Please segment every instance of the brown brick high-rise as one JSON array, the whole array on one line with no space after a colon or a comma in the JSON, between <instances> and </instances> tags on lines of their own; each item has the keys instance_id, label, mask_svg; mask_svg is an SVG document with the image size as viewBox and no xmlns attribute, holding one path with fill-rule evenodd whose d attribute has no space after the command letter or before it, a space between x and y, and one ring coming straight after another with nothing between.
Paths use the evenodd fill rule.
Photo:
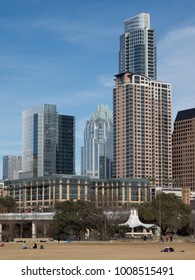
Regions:
<instances>
[{"instance_id":1,"label":"brown brick high-rise","mask_svg":"<svg viewBox=\"0 0 195 280\"><path fill-rule=\"evenodd\" d=\"M113 93L113 120L114 126L113 130L114 160L114 178L151 178L153 185L160 186L166 186L171 184L167 181L172 177L172 142L171 119L171 88L170 84L164 83L140 75L127 72L116 75L116 84Z\"/></svg>"},{"instance_id":2,"label":"brown brick high-rise","mask_svg":"<svg viewBox=\"0 0 195 280\"><path fill-rule=\"evenodd\" d=\"M178 112L176 118L174 122L174 129L172 138L173 156L173 178L176 184L182 187L189 188L193 191L195 190L195 108L184 110Z\"/></svg>"}]
</instances>

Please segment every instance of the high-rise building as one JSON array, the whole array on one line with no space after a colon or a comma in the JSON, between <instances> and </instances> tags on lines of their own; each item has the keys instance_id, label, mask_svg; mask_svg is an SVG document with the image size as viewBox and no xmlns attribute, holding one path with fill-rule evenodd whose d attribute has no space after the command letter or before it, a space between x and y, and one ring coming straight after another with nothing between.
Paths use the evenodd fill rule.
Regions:
<instances>
[{"instance_id":1,"label":"high-rise building","mask_svg":"<svg viewBox=\"0 0 195 280\"><path fill-rule=\"evenodd\" d=\"M173 178L174 184L185 188L189 188L193 191L195 191L195 108L183 110L178 112L174 122L174 129L172 137L173 162Z\"/></svg>"},{"instance_id":2,"label":"high-rise building","mask_svg":"<svg viewBox=\"0 0 195 280\"><path fill-rule=\"evenodd\" d=\"M22 168L22 157L20 156L10 155L6 155L8 156L3 156L3 180L15 180L19 179L19 173L21 172Z\"/></svg>"},{"instance_id":3,"label":"high-rise building","mask_svg":"<svg viewBox=\"0 0 195 280\"><path fill-rule=\"evenodd\" d=\"M4 180L1 180L0 178L0 198L4 196Z\"/></svg>"},{"instance_id":4,"label":"high-rise building","mask_svg":"<svg viewBox=\"0 0 195 280\"><path fill-rule=\"evenodd\" d=\"M74 121L74 117L59 115L56 110L56 105L46 104L39 105L24 111L22 115L22 173L21 177L37 177L51 175L68 171L72 174L74 174L74 140L75 136ZM71 124L69 123L69 119L73 120Z\"/></svg>"},{"instance_id":5,"label":"high-rise building","mask_svg":"<svg viewBox=\"0 0 195 280\"><path fill-rule=\"evenodd\" d=\"M96 111L90 118L87 122L84 132L84 145L81 149L81 174L91 176L95 178L107 179L112 177L113 141L113 118L112 113L108 106L98 105Z\"/></svg>"},{"instance_id":6,"label":"high-rise building","mask_svg":"<svg viewBox=\"0 0 195 280\"><path fill-rule=\"evenodd\" d=\"M171 119L171 85L157 80L156 51L155 32L150 26L150 15L145 13L141 13L124 21L124 32L120 37L119 66L119 73L116 77L116 83L113 92L113 145L114 149L113 154L113 174L115 178L150 178L152 184L156 186L165 186L170 185L170 178L172 178L172 142Z\"/></svg>"},{"instance_id":7,"label":"high-rise building","mask_svg":"<svg viewBox=\"0 0 195 280\"><path fill-rule=\"evenodd\" d=\"M75 150L75 118L72 116L62 115L58 115L58 138L57 145L56 166L56 173L59 174L75 174L75 154L74 156Z\"/></svg>"},{"instance_id":8,"label":"high-rise building","mask_svg":"<svg viewBox=\"0 0 195 280\"><path fill-rule=\"evenodd\" d=\"M113 144L114 148L113 157L113 170L115 178L150 178L156 186L165 186L169 185L168 181L172 176L172 144L171 117L171 85L163 82L152 80L147 77L127 72L116 75L116 83L113 92Z\"/></svg>"},{"instance_id":9,"label":"high-rise building","mask_svg":"<svg viewBox=\"0 0 195 280\"><path fill-rule=\"evenodd\" d=\"M141 13L137 15L124 21L124 33L120 37L119 65L119 73L132 72L137 74L144 75L152 79L157 79L156 60L156 48L155 31L150 28L150 15L145 13Z\"/></svg>"}]
</instances>

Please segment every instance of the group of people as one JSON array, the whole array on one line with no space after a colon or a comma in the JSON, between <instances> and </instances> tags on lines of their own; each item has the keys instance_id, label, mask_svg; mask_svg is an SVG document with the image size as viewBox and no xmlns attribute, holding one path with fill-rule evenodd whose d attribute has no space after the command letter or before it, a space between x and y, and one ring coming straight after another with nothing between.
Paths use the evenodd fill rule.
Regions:
<instances>
[{"instance_id":1,"label":"group of people","mask_svg":"<svg viewBox=\"0 0 195 280\"><path fill-rule=\"evenodd\" d=\"M27 246L25 240L22 244L22 249L27 249ZM37 249L37 243L34 243L33 247L31 248L33 249ZM44 247L42 243L40 246L40 249L44 249Z\"/></svg>"},{"instance_id":2,"label":"group of people","mask_svg":"<svg viewBox=\"0 0 195 280\"><path fill-rule=\"evenodd\" d=\"M161 235L161 242L165 243L163 242L170 242L168 241L172 242L173 240L173 235L172 234L168 235L170 234L166 234L165 236Z\"/></svg>"}]
</instances>

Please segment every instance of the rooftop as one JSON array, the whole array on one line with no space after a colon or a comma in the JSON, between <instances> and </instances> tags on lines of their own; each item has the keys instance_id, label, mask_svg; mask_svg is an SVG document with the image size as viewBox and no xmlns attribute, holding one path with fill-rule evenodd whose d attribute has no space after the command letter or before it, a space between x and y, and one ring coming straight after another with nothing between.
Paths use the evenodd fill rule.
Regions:
<instances>
[{"instance_id":1,"label":"rooftop","mask_svg":"<svg viewBox=\"0 0 195 280\"><path fill-rule=\"evenodd\" d=\"M195 118L195 108L193 108L184 110L178 112L176 117L175 121L181 121L183 120Z\"/></svg>"}]
</instances>

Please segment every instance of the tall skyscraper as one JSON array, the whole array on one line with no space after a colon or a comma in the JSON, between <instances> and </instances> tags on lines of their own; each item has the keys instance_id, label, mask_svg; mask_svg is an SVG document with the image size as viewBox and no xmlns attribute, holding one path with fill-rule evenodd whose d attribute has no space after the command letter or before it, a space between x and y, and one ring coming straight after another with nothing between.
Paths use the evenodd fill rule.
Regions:
<instances>
[{"instance_id":1,"label":"tall skyscraper","mask_svg":"<svg viewBox=\"0 0 195 280\"><path fill-rule=\"evenodd\" d=\"M193 191L195 191L195 107L190 109L184 110L178 112L174 122L174 129L172 137L173 161L173 178L176 185L189 188Z\"/></svg>"},{"instance_id":2,"label":"tall skyscraper","mask_svg":"<svg viewBox=\"0 0 195 280\"><path fill-rule=\"evenodd\" d=\"M112 113L108 106L98 105L96 111L90 118L87 122L84 132L84 145L81 149L81 174L91 176L97 178L103 179L107 179L112 177L113 141L113 118Z\"/></svg>"},{"instance_id":3,"label":"tall skyscraper","mask_svg":"<svg viewBox=\"0 0 195 280\"><path fill-rule=\"evenodd\" d=\"M113 166L114 178L150 178L156 186L164 186L168 185L168 179L172 177L172 153L171 144L172 140L171 121L171 85L169 84L153 80L147 77L127 72L116 75L116 84L113 90L113 143L114 143Z\"/></svg>"},{"instance_id":4,"label":"tall skyscraper","mask_svg":"<svg viewBox=\"0 0 195 280\"><path fill-rule=\"evenodd\" d=\"M113 157L113 173L115 178L133 177L134 178L150 178L152 184L156 186L165 186L170 185L169 180L172 176L172 142L171 119L171 85L157 80L156 52L155 31L150 28L150 15L145 13L141 13L124 21L125 27L124 33L120 37L119 66L119 73L116 77L116 83L113 92L113 144L114 148Z\"/></svg>"},{"instance_id":5,"label":"tall skyscraper","mask_svg":"<svg viewBox=\"0 0 195 280\"><path fill-rule=\"evenodd\" d=\"M65 121L66 117L58 114L55 105L44 104L36 106L25 111L23 111L22 120L22 177L37 177L51 175L63 172L70 171L70 174L74 174L74 137L75 130L74 127L74 117L66 116L73 120L71 125ZM70 163L71 168L67 167ZM69 136L72 132L72 137ZM68 143L71 145L68 147ZM69 152L66 152L68 148ZM72 146L71 153L70 150Z\"/></svg>"},{"instance_id":6,"label":"tall skyscraper","mask_svg":"<svg viewBox=\"0 0 195 280\"><path fill-rule=\"evenodd\" d=\"M3 180L15 180L19 179L19 173L21 172L22 168L22 158L21 156L7 155L8 156L3 156Z\"/></svg>"},{"instance_id":7,"label":"tall skyscraper","mask_svg":"<svg viewBox=\"0 0 195 280\"><path fill-rule=\"evenodd\" d=\"M124 21L124 33L120 37L119 65L119 73L130 72L138 74L143 75L152 79L157 79L156 60L156 51L155 34L154 30L150 28L150 15L145 13L141 13L135 16Z\"/></svg>"}]
</instances>

